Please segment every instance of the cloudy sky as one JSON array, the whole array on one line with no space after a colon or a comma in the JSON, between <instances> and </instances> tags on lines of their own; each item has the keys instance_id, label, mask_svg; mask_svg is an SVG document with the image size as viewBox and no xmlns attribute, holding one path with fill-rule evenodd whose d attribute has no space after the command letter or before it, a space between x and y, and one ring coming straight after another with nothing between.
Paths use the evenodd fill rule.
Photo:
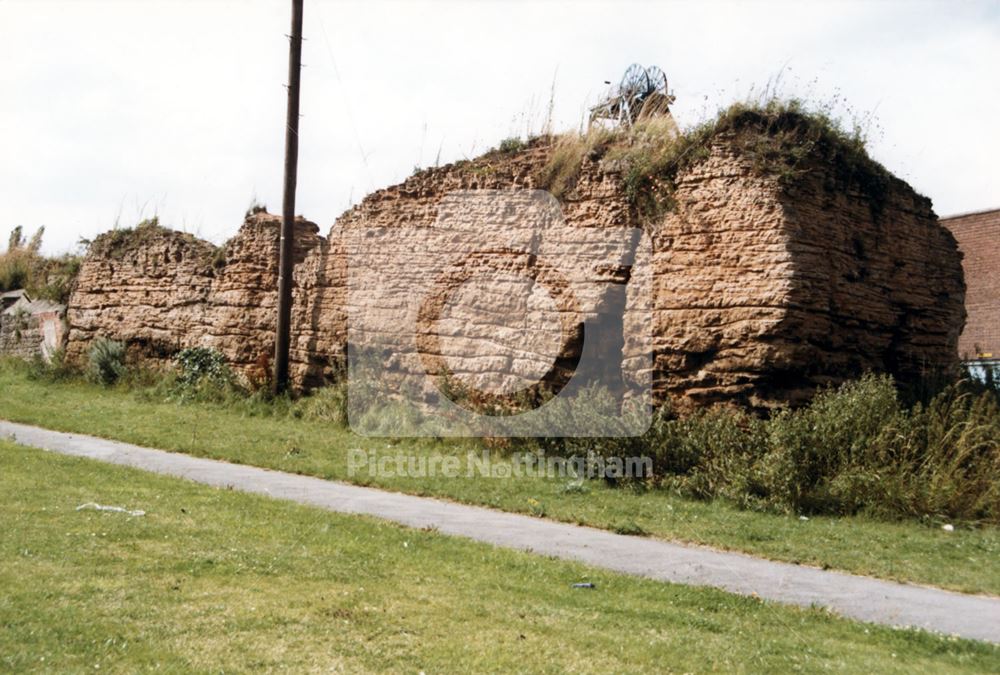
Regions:
<instances>
[{"instance_id":1,"label":"cloudy sky","mask_svg":"<svg viewBox=\"0 0 1000 675\"><path fill-rule=\"evenodd\" d=\"M298 211L327 229L343 210L372 190L401 180L420 167L472 157L510 136L538 132L545 125L551 97L555 130L577 129L587 109L632 61L663 67L677 96L675 115L682 126L696 123L726 103L744 98L777 80L782 93L834 104L837 113L867 124L874 156L933 200L939 215L1000 206L1000 77L1000 4L991 2L540 2L345 2L306 0ZM166 224L220 242L234 233L252 199L280 211L289 2L264 0L66 0L0 0L0 239L15 225L47 227L46 251L70 251L78 239L155 214Z\"/></svg>"}]
</instances>

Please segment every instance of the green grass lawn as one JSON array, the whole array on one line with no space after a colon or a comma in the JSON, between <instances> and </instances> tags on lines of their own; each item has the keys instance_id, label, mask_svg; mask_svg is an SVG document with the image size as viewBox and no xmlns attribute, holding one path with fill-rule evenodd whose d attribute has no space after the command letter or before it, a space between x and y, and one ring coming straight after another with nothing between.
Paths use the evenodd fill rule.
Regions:
<instances>
[{"instance_id":1,"label":"green grass lawn","mask_svg":"<svg viewBox=\"0 0 1000 675\"><path fill-rule=\"evenodd\" d=\"M939 523L887 522L861 517L813 517L809 519L740 510L726 503L693 501L660 491L638 492L611 488L592 480L581 489L567 481L525 477L504 479L432 478L361 478L357 482L409 493L434 496L626 532L643 531L653 536L751 553L770 558L973 592L1000 594L1000 529L959 526L954 533L944 532ZM472 447L455 442L407 440L391 443L383 439L361 438L333 425L290 418L248 416L224 405L185 405L145 400L133 391L108 389L77 381L53 383L28 379L25 367L0 361L0 418L66 431L86 433L152 447L334 479L347 480L347 455L350 448L419 454L457 454L464 457Z\"/></svg>"},{"instance_id":2,"label":"green grass lawn","mask_svg":"<svg viewBox=\"0 0 1000 675\"><path fill-rule=\"evenodd\" d=\"M714 591L639 580L568 563L361 518L346 516L0 442L0 506L4 515L0 551L0 669L61 672L210 671L265 669L418 672L523 671L546 672L834 671L895 673L1000 670L1000 647L850 622L817 610L799 610ZM144 517L75 509L88 501L147 511ZM595 590L573 589L572 583L587 580L597 585Z\"/></svg>"}]
</instances>

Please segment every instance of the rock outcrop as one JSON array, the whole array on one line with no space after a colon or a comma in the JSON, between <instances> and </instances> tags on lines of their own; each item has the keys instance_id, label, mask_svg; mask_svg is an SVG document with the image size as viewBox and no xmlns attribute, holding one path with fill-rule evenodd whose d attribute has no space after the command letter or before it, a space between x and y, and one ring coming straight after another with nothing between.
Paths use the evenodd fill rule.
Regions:
<instances>
[{"instance_id":1,"label":"rock outcrop","mask_svg":"<svg viewBox=\"0 0 1000 675\"><path fill-rule=\"evenodd\" d=\"M597 151L584 154L574 178L558 200L568 228L641 228L651 244L649 306L635 307L637 284L615 265L589 273L600 289L581 314L582 323L596 321L602 312L625 312L623 334L605 333L600 347L620 363L647 349L652 355L648 373L656 401L670 400L682 410L722 402L761 408L805 401L818 386L858 376L865 371L887 371L906 381L954 366L957 359L956 344L964 320L961 260L952 235L939 224L928 200L872 163L858 168L818 150L798 159L794 172L762 170L759 158L734 138L721 134L708 140L697 160L685 163L670 184L671 207L654 216L641 214L627 188L629 168ZM273 345L278 218L259 212L249 216L237 236L220 250L186 235L147 226L125 236L112 233L97 240L84 263L69 309L68 355L81 359L88 342L98 335L124 339L154 358L164 358L183 346L214 346L245 373L261 368ZM299 221L292 342L293 378L304 389L328 383L343 370L348 339L348 315L355 311L380 316L382 332L403 331L403 323L384 293L348 293L352 235L377 228L427 228L437 220L446 197L458 191L537 189L559 146L540 139L515 152L492 152L475 160L420 172L401 184L374 193L339 218L325 239L309 221ZM403 272L385 269L386 283L400 286L440 268L441 251L415 247ZM462 354L454 373L477 383L477 376L510 371L511 362ZM385 251L375 247L360 262L380 271ZM643 328L649 343L629 344L629 326ZM524 346L524 361L538 360L538 350ZM563 343L561 359L579 346ZM489 335L481 333L471 344L486 344Z\"/></svg>"},{"instance_id":2,"label":"rock outcrop","mask_svg":"<svg viewBox=\"0 0 1000 675\"><path fill-rule=\"evenodd\" d=\"M166 363L179 350L193 345L218 349L236 369L261 378L273 351L274 316L276 305L277 255L280 236L280 218L263 212L249 214L236 236L220 248L187 234L169 230L148 222L132 230L112 231L96 239L81 267L67 313L68 330L67 359L81 361L91 340L99 336L126 341L131 353L154 362ZM316 225L300 218L296 224L296 262L301 263L309 251L322 243Z\"/></svg>"},{"instance_id":3,"label":"rock outcrop","mask_svg":"<svg viewBox=\"0 0 1000 675\"><path fill-rule=\"evenodd\" d=\"M823 157L810 158L793 184L755 171L751 161L723 143L715 145L709 158L678 178L675 210L651 227L654 237L656 390L688 406L729 400L757 407L806 402L820 385L838 383L869 371L892 373L899 381L912 382L953 369L957 357L956 344L964 321L962 264L953 237L938 223L929 201L896 178L881 187L877 200L851 177L840 175Z\"/></svg>"}]
</instances>

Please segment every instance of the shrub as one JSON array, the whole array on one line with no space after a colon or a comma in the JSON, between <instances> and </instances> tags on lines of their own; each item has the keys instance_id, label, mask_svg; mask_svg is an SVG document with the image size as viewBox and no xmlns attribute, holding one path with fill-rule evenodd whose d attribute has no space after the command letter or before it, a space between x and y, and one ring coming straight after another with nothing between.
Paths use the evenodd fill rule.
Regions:
<instances>
[{"instance_id":1,"label":"shrub","mask_svg":"<svg viewBox=\"0 0 1000 675\"><path fill-rule=\"evenodd\" d=\"M678 418L665 409L658 412L649 431L639 439L601 439L597 452L604 457L646 455L652 459L653 475L637 482L701 499L724 498L746 508L788 513L852 514L860 511L887 518L910 517L943 518L1000 523L1000 401L995 390L965 380L947 386L927 403L907 408L901 401L891 377L871 375L819 393L810 405L761 419L739 410L713 409ZM565 441L559 447L550 443L545 450L572 452L575 443Z\"/></svg>"},{"instance_id":2,"label":"shrub","mask_svg":"<svg viewBox=\"0 0 1000 675\"><path fill-rule=\"evenodd\" d=\"M657 475L665 476L662 482L676 492L700 498L723 497L744 506L757 506L766 492L757 471L757 464L767 449L767 435L764 421L740 410L714 409L666 424L659 437L658 451L653 453L654 469Z\"/></svg>"},{"instance_id":3,"label":"shrub","mask_svg":"<svg viewBox=\"0 0 1000 675\"><path fill-rule=\"evenodd\" d=\"M178 382L183 385L194 385L206 380L227 385L233 380L232 372L221 353L214 349L201 347L183 349L173 358L180 372Z\"/></svg>"},{"instance_id":4,"label":"shrub","mask_svg":"<svg viewBox=\"0 0 1000 675\"><path fill-rule=\"evenodd\" d=\"M527 144L520 137L511 137L501 141L498 148L501 153L512 154L523 150Z\"/></svg>"},{"instance_id":5,"label":"shrub","mask_svg":"<svg viewBox=\"0 0 1000 675\"><path fill-rule=\"evenodd\" d=\"M1000 522L1000 405L994 392L978 390L965 382L959 382L945 389L926 405L917 404L912 410L892 421L872 445L872 455L880 461L882 477L865 496L869 508L891 514L943 516Z\"/></svg>"},{"instance_id":6,"label":"shrub","mask_svg":"<svg viewBox=\"0 0 1000 675\"><path fill-rule=\"evenodd\" d=\"M838 389L821 392L806 408L778 413L767 423L768 451L760 460L761 479L769 494L770 501L795 510L824 511L854 510L862 505L853 502L853 491L849 486L876 478L874 471L879 463L871 454L873 445L885 426L892 423L903 411L892 379L887 376L868 375L857 381L846 383Z\"/></svg>"},{"instance_id":7,"label":"shrub","mask_svg":"<svg viewBox=\"0 0 1000 675\"><path fill-rule=\"evenodd\" d=\"M88 363L87 372L88 378L95 382L109 386L119 381L126 372L126 350L125 343L99 337L91 343L88 355Z\"/></svg>"},{"instance_id":8,"label":"shrub","mask_svg":"<svg viewBox=\"0 0 1000 675\"><path fill-rule=\"evenodd\" d=\"M174 395L182 399L215 400L225 400L238 389L235 376L222 354L214 349L201 347L183 349L174 356L174 362L177 368L177 374L171 388Z\"/></svg>"}]
</instances>

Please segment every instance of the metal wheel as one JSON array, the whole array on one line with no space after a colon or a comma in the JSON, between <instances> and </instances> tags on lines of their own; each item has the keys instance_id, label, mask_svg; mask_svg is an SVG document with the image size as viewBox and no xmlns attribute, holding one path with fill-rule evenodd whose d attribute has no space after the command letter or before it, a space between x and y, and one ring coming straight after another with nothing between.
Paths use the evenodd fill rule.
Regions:
<instances>
[{"instance_id":1,"label":"metal wheel","mask_svg":"<svg viewBox=\"0 0 1000 675\"><path fill-rule=\"evenodd\" d=\"M645 68L638 64L632 64L626 70L619 87L619 94L625 99L632 99L643 96L649 91L649 79Z\"/></svg>"},{"instance_id":2,"label":"metal wheel","mask_svg":"<svg viewBox=\"0 0 1000 675\"><path fill-rule=\"evenodd\" d=\"M646 68L646 73L649 83L650 89L649 93L658 92L668 96L668 84L666 76L659 67L654 65Z\"/></svg>"}]
</instances>

